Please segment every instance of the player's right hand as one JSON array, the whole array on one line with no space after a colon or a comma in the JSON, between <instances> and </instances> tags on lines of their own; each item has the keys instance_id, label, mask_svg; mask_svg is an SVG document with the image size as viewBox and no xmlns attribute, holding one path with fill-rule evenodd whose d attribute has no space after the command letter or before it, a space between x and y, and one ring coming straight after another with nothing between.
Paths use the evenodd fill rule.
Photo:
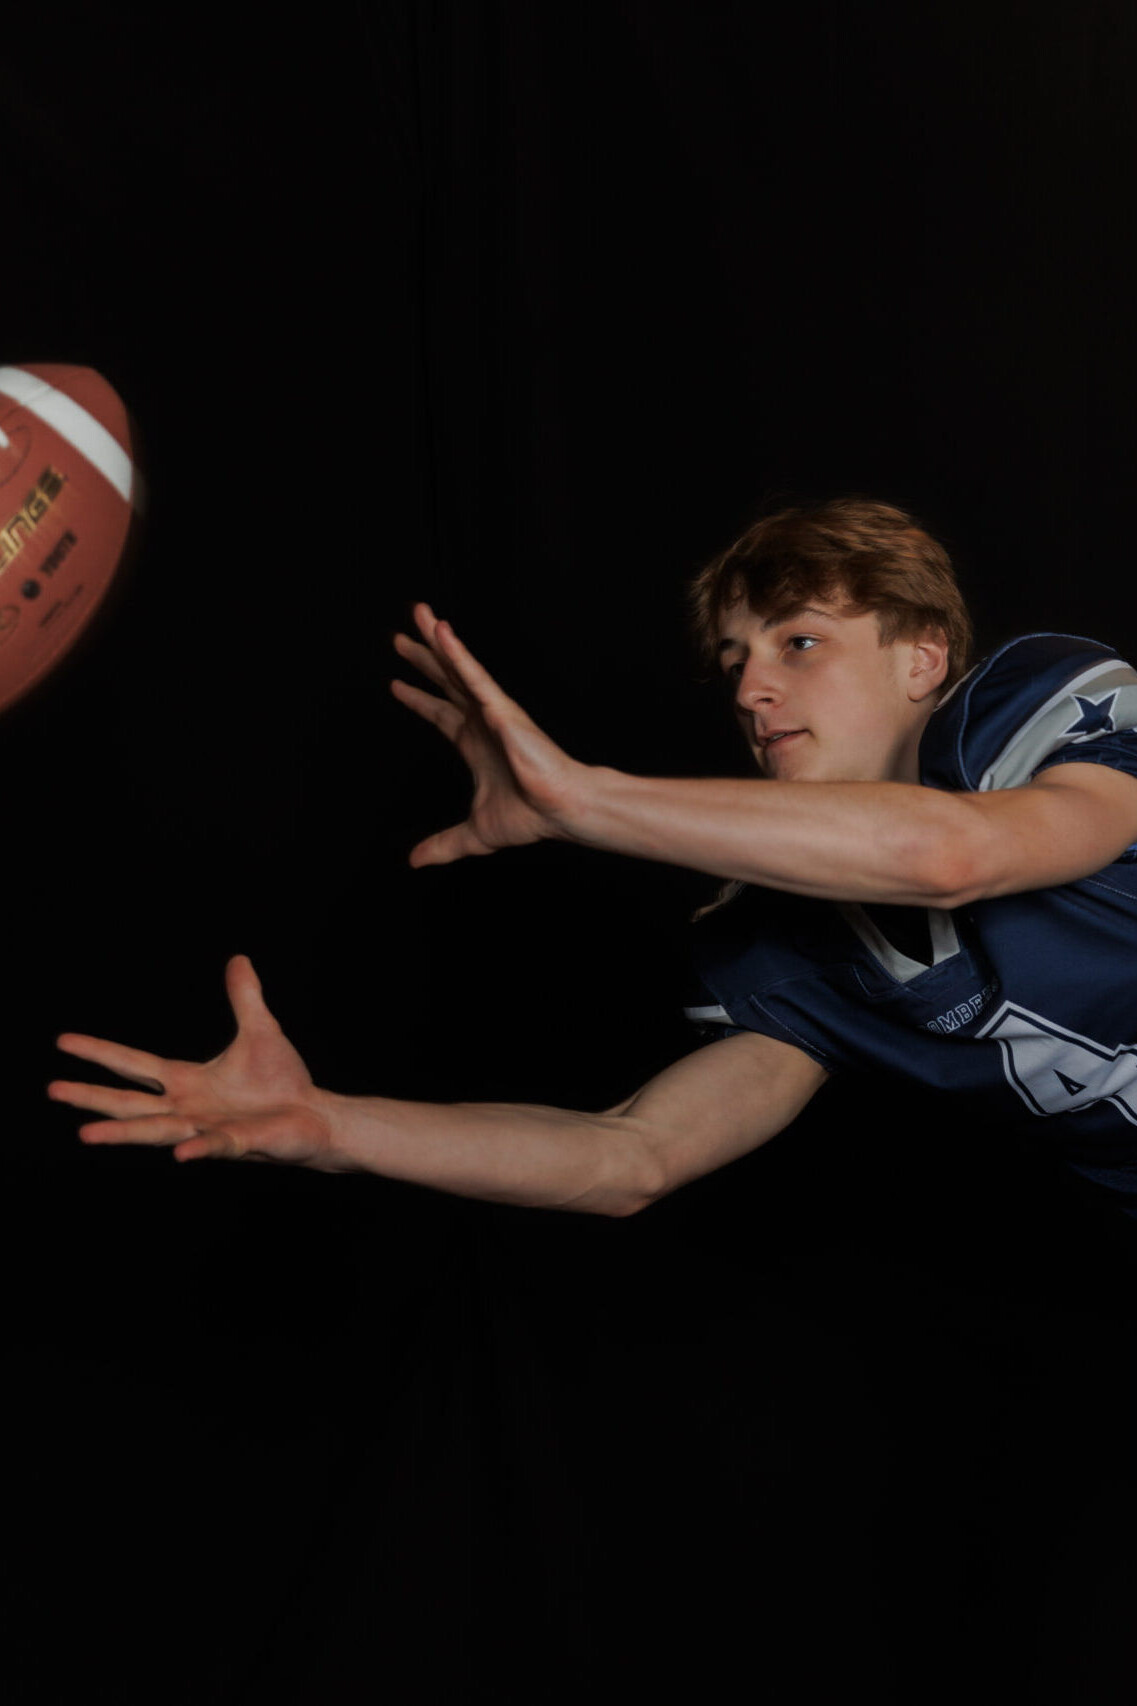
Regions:
<instances>
[{"instance_id":1,"label":"player's right hand","mask_svg":"<svg viewBox=\"0 0 1137 1706\"><path fill-rule=\"evenodd\" d=\"M330 1128L306 1065L264 1003L260 982L248 957L239 954L226 964L226 987L238 1029L233 1042L212 1061L196 1063L171 1060L102 1039L67 1032L56 1039L59 1049L149 1088L137 1091L59 1079L47 1086L48 1097L109 1117L79 1127L79 1137L88 1144L137 1144L172 1147L178 1161L212 1158L262 1160L336 1171Z\"/></svg>"},{"instance_id":2,"label":"player's right hand","mask_svg":"<svg viewBox=\"0 0 1137 1706\"><path fill-rule=\"evenodd\" d=\"M448 623L438 620L429 606L419 602L413 612L422 640L400 633L395 636L395 649L441 690L441 697L397 679L390 684L397 699L435 727L455 746L469 768L475 788L467 820L427 837L411 850L412 866L449 863L457 859L553 838L573 839L571 826L588 790L589 767L569 757L500 687L452 631Z\"/></svg>"}]
</instances>

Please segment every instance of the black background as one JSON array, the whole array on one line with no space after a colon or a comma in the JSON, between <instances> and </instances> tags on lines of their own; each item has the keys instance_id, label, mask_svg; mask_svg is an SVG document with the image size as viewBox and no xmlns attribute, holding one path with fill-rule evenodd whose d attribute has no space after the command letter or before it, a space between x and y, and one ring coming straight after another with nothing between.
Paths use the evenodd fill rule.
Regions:
<instances>
[{"instance_id":1,"label":"black background","mask_svg":"<svg viewBox=\"0 0 1137 1706\"><path fill-rule=\"evenodd\" d=\"M151 499L140 557L74 656L3 719L7 1112L15 1671L10 1697L29 1702L545 1702L669 1689L685 1698L811 1700L866 1683L884 1700L1120 1701L1130 1606L1132 1259L1110 1220L1019 1141L877 1084L832 1085L784 1138L628 1221L516 1211L391 1183L80 1148L74 1112L45 1102L59 1030L85 1030L188 1059L215 1054L232 1034L221 968L245 951L317 1081L348 1093L606 1107L693 1045L681 1013L686 918L714 886L700 875L552 844L414 873L409 847L464 814L468 788L457 758L389 694L392 634L425 596L548 731L578 758L640 774L745 774L745 758L684 638L685 582L768 501L859 490L910 507L951 550L985 650L1016 632L1054 628L1137 650L1128 592L1134 343L1128 269L1136 23L1128 6L742 4L334 4L270 26L249 7L175 9L152 35L124 8L78 8L0 69L6 255L2 361L76 361L104 372L137 418Z\"/></svg>"}]
</instances>

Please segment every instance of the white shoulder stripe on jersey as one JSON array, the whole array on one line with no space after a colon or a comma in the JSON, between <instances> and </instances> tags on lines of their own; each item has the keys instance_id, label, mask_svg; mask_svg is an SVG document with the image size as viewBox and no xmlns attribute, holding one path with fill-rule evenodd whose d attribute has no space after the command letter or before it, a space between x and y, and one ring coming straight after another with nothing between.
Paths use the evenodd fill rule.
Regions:
<instances>
[{"instance_id":1,"label":"white shoulder stripe on jersey","mask_svg":"<svg viewBox=\"0 0 1137 1706\"><path fill-rule=\"evenodd\" d=\"M1078 712L1072 700L1075 694L1102 696L1113 690L1116 698L1112 720L1116 730L1137 726L1137 673L1119 657L1098 663L1067 683L1049 698L1023 726L1017 730L980 779L976 792L1022 785L1052 752L1093 739L1094 735L1068 734L1072 719L1077 722Z\"/></svg>"},{"instance_id":2,"label":"white shoulder stripe on jersey","mask_svg":"<svg viewBox=\"0 0 1137 1706\"><path fill-rule=\"evenodd\" d=\"M142 482L131 460L114 438L88 411L42 379L20 368L3 366L0 370L0 391L36 415L81 453L128 503L140 510L143 506Z\"/></svg>"}]
</instances>

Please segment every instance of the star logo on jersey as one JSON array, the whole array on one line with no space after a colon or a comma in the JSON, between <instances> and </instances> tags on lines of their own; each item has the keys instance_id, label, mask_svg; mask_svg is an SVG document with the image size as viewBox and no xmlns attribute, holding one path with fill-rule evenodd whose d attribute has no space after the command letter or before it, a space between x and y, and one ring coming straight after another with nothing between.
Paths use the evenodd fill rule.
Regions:
<instances>
[{"instance_id":1,"label":"star logo on jersey","mask_svg":"<svg viewBox=\"0 0 1137 1706\"><path fill-rule=\"evenodd\" d=\"M1116 732L1113 717L1113 710L1118 694L1114 691L1096 702L1077 694L1073 695L1081 715L1072 725L1063 731L1063 735L1087 735Z\"/></svg>"}]
</instances>

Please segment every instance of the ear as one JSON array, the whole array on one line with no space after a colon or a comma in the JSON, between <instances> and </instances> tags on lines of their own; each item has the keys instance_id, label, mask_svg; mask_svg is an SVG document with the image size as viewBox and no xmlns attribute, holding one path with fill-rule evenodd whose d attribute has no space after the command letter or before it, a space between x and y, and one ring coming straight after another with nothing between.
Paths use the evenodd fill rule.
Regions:
<instances>
[{"instance_id":1,"label":"ear","mask_svg":"<svg viewBox=\"0 0 1137 1706\"><path fill-rule=\"evenodd\" d=\"M930 630L911 646L911 660L908 678L908 697L914 703L922 703L941 687L949 669L949 653L946 637L941 630Z\"/></svg>"}]
</instances>

